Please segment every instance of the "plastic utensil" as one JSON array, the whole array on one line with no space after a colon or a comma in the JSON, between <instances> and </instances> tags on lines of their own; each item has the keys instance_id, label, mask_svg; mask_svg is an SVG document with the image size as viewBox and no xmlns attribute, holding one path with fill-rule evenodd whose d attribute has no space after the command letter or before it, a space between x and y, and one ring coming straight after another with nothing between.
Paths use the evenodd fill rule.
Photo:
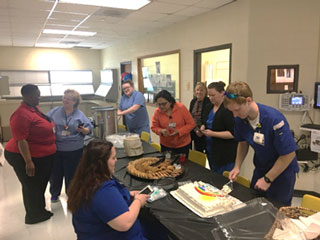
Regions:
<instances>
[{"instance_id":1,"label":"plastic utensil","mask_svg":"<svg viewBox=\"0 0 320 240\"><path fill-rule=\"evenodd\" d=\"M225 195L227 195L231 192L232 192L234 188L233 187L233 181L231 180L224 185L223 186L221 190Z\"/></svg>"},{"instance_id":2,"label":"plastic utensil","mask_svg":"<svg viewBox=\"0 0 320 240\"><path fill-rule=\"evenodd\" d=\"M149 166L156 166L163 162L166 158L164 157L166 156L163 156L159 157L159 160Z\"/></svg>"}]
</instances>

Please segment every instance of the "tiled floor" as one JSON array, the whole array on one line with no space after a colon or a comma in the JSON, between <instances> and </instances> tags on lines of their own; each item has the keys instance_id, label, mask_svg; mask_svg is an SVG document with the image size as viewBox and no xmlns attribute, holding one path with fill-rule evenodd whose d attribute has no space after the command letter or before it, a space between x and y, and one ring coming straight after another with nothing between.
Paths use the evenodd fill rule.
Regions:
<instances>
[{"instance_id":1,"label":"tiled floor","mask_svg":"<svg viewBox=\"0 0 320 240\"><path fill-rule=\"evenodd\" d=\"M24 217L25 213L22 200L22 195L21 186L11 166L5 161L4 167L0 167L0 240L16 240L20 239L27 240L54 240L77 239L73 229L71 214L66 209L66 198L64 193L62 196L60 202L54 203L50 203L50 195L47 187L46 197L47 209L51 210L54 214L52 218L42 223L31 225L26 225L24 222Z\"/></svg>"}]
</instances>

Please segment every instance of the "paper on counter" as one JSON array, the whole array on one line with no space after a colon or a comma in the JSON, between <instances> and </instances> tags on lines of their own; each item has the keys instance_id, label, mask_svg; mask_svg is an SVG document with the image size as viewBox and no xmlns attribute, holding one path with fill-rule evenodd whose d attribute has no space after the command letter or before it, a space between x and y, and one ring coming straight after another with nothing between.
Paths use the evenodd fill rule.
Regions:
<instances>
[{"instance_id":1,"label":"paper on counter","mask_svg":"<svg viewBox=\"0 0 320 240\"><path fill-rule=\"evenodd\" d=\"M311 133L311 140L310 145L311 151L318 152L319 154L320 150L320 131L318 130L312 130Z\"/></svg>"}]
</instances>

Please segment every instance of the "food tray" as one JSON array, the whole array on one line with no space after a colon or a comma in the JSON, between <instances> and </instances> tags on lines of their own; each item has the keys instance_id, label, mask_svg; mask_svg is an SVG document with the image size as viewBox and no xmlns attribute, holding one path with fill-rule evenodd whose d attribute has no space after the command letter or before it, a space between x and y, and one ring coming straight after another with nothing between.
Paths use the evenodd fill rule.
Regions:
<instances>
[{"instance_id":1,"label":"food tray","mask_svg":"<svg viewBox=\"0 0 320 240\"><path fill-rule=\"evenodd\" d=\"M219 226L211 231L214 239L219 240L231 239L235 240L264 239L264 237L270 228L273 224L276 218L277 210L270 202L263 198L257 198L246 202L246 206L230 212L220 215L214 217L218 225Z\"/></svg>"},{"instance_id":2,"label":"food tray","mask_svg":"<svg viewBox=\"0 0 320 240\"><path fill-rule=\"evenodd\" d=\"M184 171L183 167L180 165L173 165L171 164L171 160L167 159L155 166L151 166L151 165L159 160L159 158L155 158L149 157L151 158L141 158L134 161L129 162L127 168L128 173L134 176L144 179L148 179L153 180L162 178L167 177L177 177L181 175Z\"/></svg>"}]
</instances>

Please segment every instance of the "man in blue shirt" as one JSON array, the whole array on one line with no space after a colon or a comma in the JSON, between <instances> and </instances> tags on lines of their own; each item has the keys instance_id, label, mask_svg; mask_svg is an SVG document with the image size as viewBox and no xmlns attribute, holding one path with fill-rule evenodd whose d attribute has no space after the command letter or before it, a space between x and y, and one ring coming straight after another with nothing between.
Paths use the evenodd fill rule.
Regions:
<instances>
[{"instance_id":1,"label":"man in blue shirt","mask_svg":"<svg viewBox=\"0 0 320 240\"><path fill-rule=\"evenodd\" d=\"M134 90L134 86L133 81L129 80L122 83L122 89L124 94L121 98L119 107L118 112L118 118L124 115L127 127L129 132L138 133L140 136L142 131L146 131L146 132L150 133L149 119L148 114L146 108L145 99L142 93Z\"/></svg>"},{"instance_id":2,"label":"man in blue shirt","mask_svg":"<svg viewBox=\"0 0 320 240\"><path fill-rule=\"evenodd\" d=\"M239 141L235 165L234 169L229 174L230 179L235 180L239 173L242 164L248 152L249 144L254 150L254 163L255 167L251 183L251 187L261 191L265 196L285 205L291 205L296 177L296 174L299 170L295 153L297 147L286 119L279 111L271 107L260 104L253 101L253 95L249 86L244 82L234 82L229 85L225 93L224 105L231 111L235 117L235 132L234 136L236 141Z\"/></svg>"}]
</instances>

